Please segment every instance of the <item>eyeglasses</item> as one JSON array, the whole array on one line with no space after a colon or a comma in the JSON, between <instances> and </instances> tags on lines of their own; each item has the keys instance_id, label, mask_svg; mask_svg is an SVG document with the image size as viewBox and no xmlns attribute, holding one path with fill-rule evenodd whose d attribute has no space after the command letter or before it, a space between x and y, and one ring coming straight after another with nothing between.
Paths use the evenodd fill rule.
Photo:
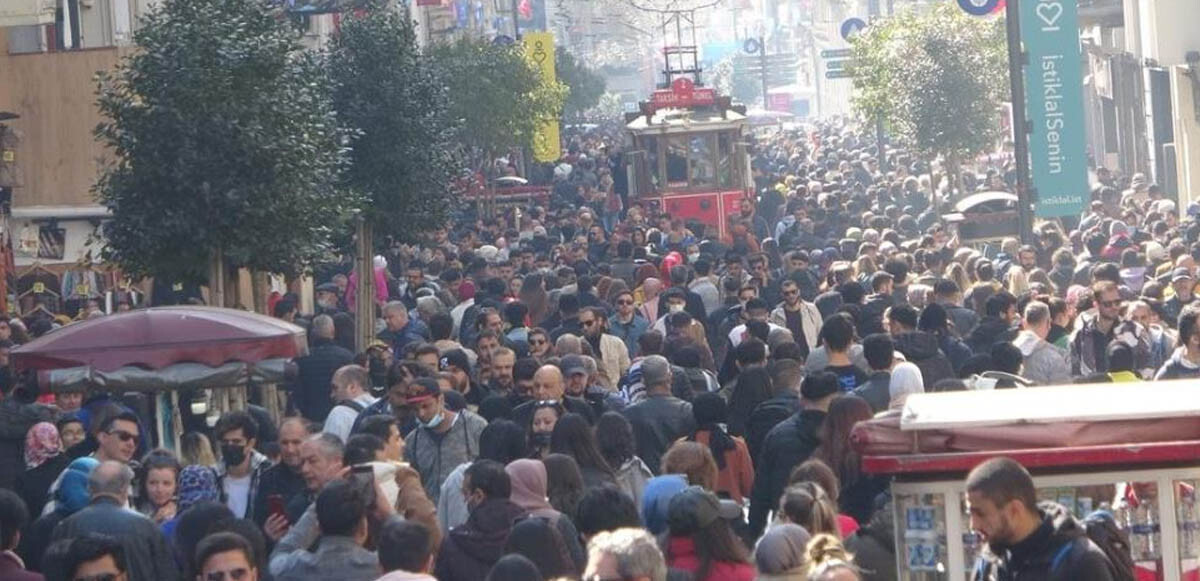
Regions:
<instances>
[{"instance_id":1,"label":"eyeglasses","mask_svg":"<svg viewBox=\"0 0 1200 581\"><path fill-rule=\"evenodd\" d=\"M616 305L622 306L633 305L635 301L629 300L618 300Z\"/></svg>"},{"instance_id":2,"label":"eyeglasses","mask_svg":"<svg viewBox=\"0 0 1200 581\"><path fill-rule=\"evenodd\" d=\"M133 440L138 438L138 434L134 434L123 430L111 430L107 432L110 436L111 435L117 436L121 442L129 442Z\"/></svg>"},{"instance_id":3,"label":"eyeglasses","mask_svg":"<svg viewBox=\"0 0 1200 581\"><path fill-rule=\"evenodd\" d=\"M225 581L226 579L230 579L234 581L239 581L248 578L250 570L246 568L237 568L227 571L213 571L205 574L204 579L207 581Z\"/></svg>"}]
</instances>

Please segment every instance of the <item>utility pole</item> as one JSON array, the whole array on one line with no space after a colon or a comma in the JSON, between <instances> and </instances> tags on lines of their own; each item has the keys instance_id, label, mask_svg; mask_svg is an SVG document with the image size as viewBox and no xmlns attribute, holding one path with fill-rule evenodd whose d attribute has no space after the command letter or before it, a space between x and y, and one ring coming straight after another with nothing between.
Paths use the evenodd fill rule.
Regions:
<instances>
[{"instance_id":1,"label":"utility pole","mask_svg":"<svg viewBox=\"0 0 1200 581\"><path fill-rule=\"evenodd\" d=\"M519 18L519 0L511 0L511 13L513 21L514 35L514 41L518 40L520 39Z\"/></svg>"},{"instance_id":2,"label":"utility pole","mask_svg":"<svg viewBox=\"0 0 1200 581\"><path fill-rule=\"evenodd\" d=\"M1018 221L1019 235L1023 244L1033 243L1033 220L1031 202L1032 191L1030 187L1028 141L1028 128L1023 70L1026 58L1021 44L1019 0L1008 0L1006 7L1006 29L1011 96L1014 151L1017 175L1016 184L1016 193L1018 200Z\"/></svg>"},{"instance_id":3,"label":"utility pole","mask_svg":"<svg viewBox=\"0 0 1200 581\"><path fill-rule=\"evenodd\" d=\"M768 69L767 46L765 40L765 35L760 37L760 52L761 76L763 99L763 107L764 111L769 110L769 100Z\"/></svg>"}]
</instances>

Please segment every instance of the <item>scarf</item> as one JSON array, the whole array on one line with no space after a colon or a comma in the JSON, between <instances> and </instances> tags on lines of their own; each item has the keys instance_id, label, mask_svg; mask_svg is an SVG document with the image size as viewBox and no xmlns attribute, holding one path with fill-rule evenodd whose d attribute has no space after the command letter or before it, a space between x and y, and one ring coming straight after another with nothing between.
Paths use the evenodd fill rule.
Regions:
<instances>
[{"instance_id":1,"label":"scarf","mask_svg":"<svg viewBox=\"0 0 1200 581\"><path fill-rule=\"evenodd\" d=\"M62 444L59 434L55 425L48 422L40 422L31 427L27 434L25 442L24 460L27 468L32 469L39 467L49 460L59 455L62 451Z\"/></svg>"}]
</instances>

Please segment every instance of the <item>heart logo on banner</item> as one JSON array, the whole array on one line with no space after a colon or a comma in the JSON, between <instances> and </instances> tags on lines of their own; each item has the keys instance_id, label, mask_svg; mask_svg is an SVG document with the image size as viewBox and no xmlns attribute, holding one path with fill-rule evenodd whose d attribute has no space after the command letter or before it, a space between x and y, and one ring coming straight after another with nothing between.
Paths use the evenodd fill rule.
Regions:
<instances>
[{"instance_id":1,"label":"heart logo on banner","mask_svg":"<svg viewBox=\"0 0 1200 581\"><path fill-rule=\"evenodd\" d=\"M1047 27L1052 27L1056 26L1063 13L1063 5L1059 2L1054 2L1050 3L1042 3L1037 6L1035 10L1038 17L1045 23Z\"/></svg>"}]
</instances>

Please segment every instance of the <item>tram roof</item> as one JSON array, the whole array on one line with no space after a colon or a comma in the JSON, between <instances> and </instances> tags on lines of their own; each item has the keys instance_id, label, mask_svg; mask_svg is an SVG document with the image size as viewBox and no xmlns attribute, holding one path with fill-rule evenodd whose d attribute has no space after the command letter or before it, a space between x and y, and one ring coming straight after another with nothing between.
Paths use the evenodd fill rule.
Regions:
<instances>
[{"instance_id":1,"label":"tram roof","mask_svg":"<svg viewBox=\"0 0 1200 581\"><path fill-rule=\"evenodd\" d=\"M655 112L648 124L646 115L640 116L627 124L626 128L634 133L645 134L662 134L693 133L701 131L713 131L742 128L747 127L747 116L732 110L726 110L724 114L717 110L677 109L663 109Z\"/></svg>"}]
</instances>

